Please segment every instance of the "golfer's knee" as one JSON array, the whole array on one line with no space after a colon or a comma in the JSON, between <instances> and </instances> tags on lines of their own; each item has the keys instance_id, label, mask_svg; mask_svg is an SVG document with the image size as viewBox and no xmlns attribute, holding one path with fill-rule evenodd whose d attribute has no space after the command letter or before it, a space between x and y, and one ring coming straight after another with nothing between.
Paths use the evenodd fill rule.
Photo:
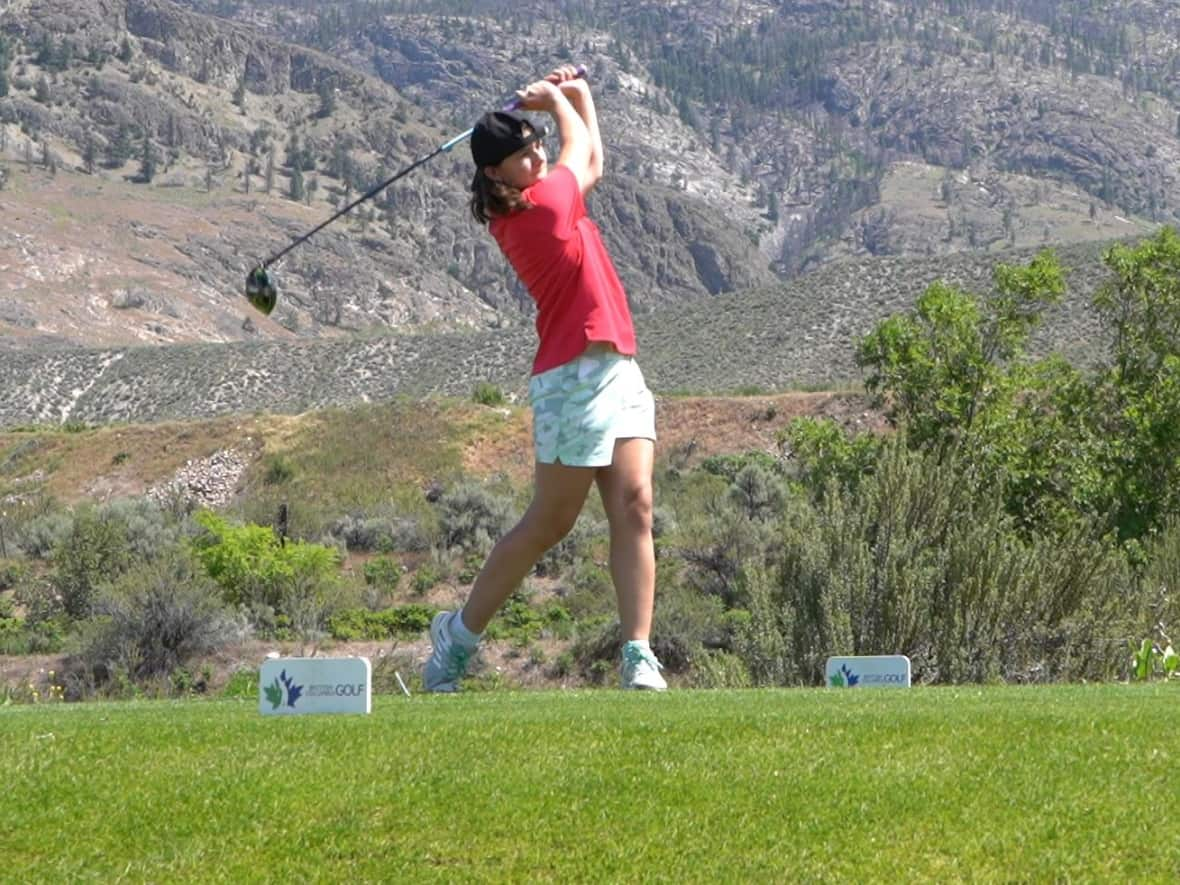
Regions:
<instances>
[{"instance_id":1,"label":"golfer's knee","mask_svg":"<svg viewBox=\"0 0 1180 885\"><path fill-rule=\"evenodd\" d=\"M621 511L621 515L628 528L635 531L650 532L652 528L653 516L653 497L651 484L641 484L629 487L624 491Z\"/></svg>"},{"instance_id":2,"label":"golfer's knee","mask_svg":"<svg viewBox=\"0 0 1180 885\"><path fill-rule=\"evenodd\" d=\"M572 530L578 515L578 511L543 514L536 514L525 520L523 527L534 546L542 552L546 551L558 543Z\"/></svg>"}]
</instances>

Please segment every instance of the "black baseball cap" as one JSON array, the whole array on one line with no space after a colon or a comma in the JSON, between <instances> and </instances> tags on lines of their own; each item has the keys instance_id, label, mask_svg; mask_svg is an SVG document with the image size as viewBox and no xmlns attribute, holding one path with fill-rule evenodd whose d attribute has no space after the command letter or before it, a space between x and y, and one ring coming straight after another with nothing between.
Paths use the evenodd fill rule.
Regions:
<instances>
[{"instance_id":1,"label":"black baseball cap","mask_svg":"<svg viewBox=\"0 0 1180 885\"><path fill-rule=\"evenodd\" d=\"M496 166L513 153L545 136L547 131L544 126L536 126L522 114L512 111L499 110L485 113L473 128L471 139L471 150L473 159L477 167Z\"/></svg>"}]
</instances>

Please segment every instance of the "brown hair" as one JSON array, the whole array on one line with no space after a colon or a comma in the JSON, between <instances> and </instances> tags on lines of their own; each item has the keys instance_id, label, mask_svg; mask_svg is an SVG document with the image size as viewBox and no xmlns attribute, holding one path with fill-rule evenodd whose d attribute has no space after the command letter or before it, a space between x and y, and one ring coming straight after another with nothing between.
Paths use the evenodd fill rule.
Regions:
<instances>
[{"instance_id":1,"label":"brown hair","mask_svg":"<svg viewBox=\"0 0 1180 885\"><path fill-rule=\"evenodd\" d=\"M487 225L492 219L509 215L522 210L532 208L532 204L525 199L521 190L488 177L481 168L474 173L471 189L470 208L473 218L482 225Z\"/></svg>"}]
</instances>

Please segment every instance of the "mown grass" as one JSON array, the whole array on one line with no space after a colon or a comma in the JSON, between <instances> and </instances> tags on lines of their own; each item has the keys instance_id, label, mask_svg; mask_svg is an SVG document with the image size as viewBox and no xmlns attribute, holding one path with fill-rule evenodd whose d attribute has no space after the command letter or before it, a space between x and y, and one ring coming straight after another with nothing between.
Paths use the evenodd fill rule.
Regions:
<instances>
[{"instance_id":1,"label":"mown grass","mask_svg":"<svg viewBox=\"0 0 1180 885\"><path fill-rule=\"evenodd\" d=\"M23 882L85 879L143 881L657 881L1170 880L1180 874L1180 848L1167 810L1180 780L1170 755L1180 724L1176 685L916 689L909 692L823 691L673 692L663 696L600 692L471 694L457 697L378 697L371 717L261 718L253 702L141 703L10 708L0 711L0 746L7 783L0 819L5 844L0 879Z\"/></svg>"}]
</instances>

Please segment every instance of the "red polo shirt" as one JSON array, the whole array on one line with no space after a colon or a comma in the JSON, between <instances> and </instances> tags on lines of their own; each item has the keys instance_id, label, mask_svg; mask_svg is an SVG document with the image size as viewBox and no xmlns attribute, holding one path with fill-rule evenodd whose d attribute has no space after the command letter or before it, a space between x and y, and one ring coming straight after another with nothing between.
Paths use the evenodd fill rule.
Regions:
<instances>
[{"instance_id":1,"label":"red polo shirt","mask_svg":"<svg viewBox=\"0 0 1180 885\"><path fill-rule=\"evenodd\" d=\"M622 354L635 355L636 349L634 330L625 292L602 242L598 227L589 219L575 174L565 166L555 165L544 179L523 191L523 196L533 207L491 221L489 229L537 305L536 327L540 341L532 368L535 375L575 359L590 342L609 342Z\"/></svg>"}]
</instances>

